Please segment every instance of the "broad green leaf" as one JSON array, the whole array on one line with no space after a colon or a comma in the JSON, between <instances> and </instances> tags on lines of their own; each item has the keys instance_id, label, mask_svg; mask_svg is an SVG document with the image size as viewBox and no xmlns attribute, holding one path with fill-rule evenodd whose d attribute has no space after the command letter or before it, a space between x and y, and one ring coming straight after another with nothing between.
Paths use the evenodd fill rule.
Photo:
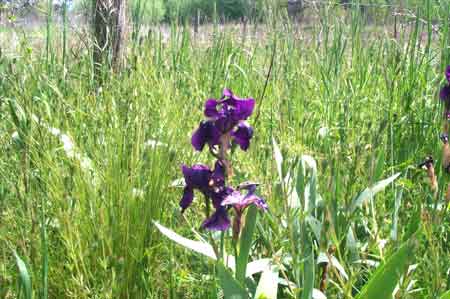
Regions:
<instances>
[{"instance_id":1,"label":"broad green leaf","mask_svg":"<svg viewBox=\"0 0 450 299\"><path fill-rule=\"evenodd\" d=\"M317 174L317 164L315 160L312 156L308 155L302 155L300 159L301 162L303 167L303 170L309 169L312 171L312 175L316 176Z\"/></svg>"},{"instance_id":2,"label":"broad green leaf","mask_svg":"<svg viewBox=\"0 0 450 299\"><path fill-rule=\"evenodd\" d=\"M307 216L306 219L306 224L307 222L311 229L311 230L314 234L315 237L317 241L320 241L320 237L322 228L322 223L314 217L312 216Z\"/></svg>"},{"instance_id":3,"label":"broad green leaf","mask_svg":"<svg viewBox=\"0 0 450 299\"><path fill-rule=\"evenodd\" d=\"M204 255L215 260L217 259L216 255L212 246L205 242L199 241L194 241L183 237L179 235L173 231L165 227L154 221L155 226L157 227L160 232L168 238L182 246L188 249L192 250L196 252Z\"/></svg>"},{"instance_id":4,"label":"broad green leaf","mask_svg":"<svg viewBox=\"0 0 450 299\"><path fill-rule=\"evenodd\" d=\"M283 182L283 172L282 168L283 164L283 157L280 149L275 139L275 138L272 137L273 146L274 156L278 173L280 181Z\"/></svg>"},{"instance_id":5,"label":"broad green leaf","mask_svg":"<svg viewBox=\"0 0 450 299\"><path fill-rule=\"evenodd\" d=\"M222 263L217 263L218 276L220 285L224 292L224 299L249 299L248 295L243 286L234 278L232 274Z\"/></svg>"},{"instance_id":6,"label":"broad green leaf","mask_svg":"<svg viewBox=\"0 0 450 299\"><path fill-rule=\"evenodd\" d=\"M392 299L392 294L401 276L405 271L408 265L412 260L414 256L414 240L412 239L405 243L389 258L387 260L385 264L380 265L357 297L357 299Z\"/></svg>"},{"instance_id":7,"label":"broad green leaf","mask_svg":"<svg viewBox=\"0 0 450 299\"><path fill-rule=\"evenodd\" d=\"M313 157L306 155L302 155L300 158L300 162L298 167L297 178L297 191L300 196L303 187L303 199L302 203L304 211L310 213L314 210L316 206L317 194L317 189L316 185L317 177L317 164ZM308 177L307 181L304 180Z\"/></svg>"},{"instance_id":8,"label":"broad green leaf","mask_svg":"<svg viewBox=\"0 0 450 299\"><path fill-rule=\"evenodd\" d=\"M255 299L277 299L278 284L279 278L279 268L273 265L269 265L263 272L260 278L255 294Z\"/></svg>"},{"instance_id":9,"label":"broad green leaf","mask_svg":"<svg viewBox=\"0 0 450 299\"><path fill-rule=\"evenodd\" d=\"M249 277L257 273L262 272L270 266L271 261L272 260L268 258L265 258L254 261L253 261L247 264L246 273L246 277Z\"/></svg>"},{"instance_id":10,"label":"broad green leaf","mask_svg":"<svg viewBox=\"0 0 450 299\"><path fill-rule=\"evenodd\" d=\"M27 268L25 263L24 262L18 255L14 250L13 253L16 260L16 264L18 268L19 272L19 276L20 286L22 290L23 290L25 295L25 299L31 299L32 297L31 279Z\"/></svg>"},{"instance_id":11,"label":"broad green leaf","mask_svg":"<svg viewBox=\"0 0 450 299\"><path fill-rule=\"evenodd\" d=\"M271 263L271 259L267 258L263 258L255 261L253 261L247 264L246 271L246 276L247 278L257 273L263 272L270 264ZM228 255L227 255L225 259L227 267L231 269L232 272L235 273L235 268L236 268L235 264L235 260L234 256Z\"/></svg>"},{"instance_id":12,"label":"broad green leaf","mask_svg":"<svg viewBox=\"0 0 450 299\"><path fill-rule=\"evenodd\" d=\"M391 239L395 241L397 240L398 236L398 215L401 204L401 202L403 194L403 189L399 189L401 190L397 190L395 199L395 203L394 207L391 232Z\"/></svg>"},{"instance_id":13,"label":"broad green leaf","mask_svg":"<svg viewBox=\"0 0 450 299\"><path fill-rule=\"evenodd\" d=\"M304 299L312 299L313 297L314 284L315 274L314 251L311 245L311 251L309 256L305 258L304 267L304 274L303 289L301 298Z\"/></svg>"},{"instance_id":14,"label":"broad green leaf","mask_svg":"<svg viewBox=\"0 0 450 299\"><path fill-rule=\"evenodd\" d=\"M450 290L446 292L439 298L442 299L450 299Z\"/></svg>"},{"instance_id":15,"label":"broad green leaf","mask_svg":"<svg viewBox=\"0 0 450 299\"><path fill-rule=\"evenodd\" d=\"M367 188L356 197L353 201L350 208L350 213L354 212L357 208L361 207L363 203L367 201L372 199L377 193L383 190L396 179L400 176L400 173L397 173L397 174L376 183L372 186Z\"/></svg>"},{"instance_id":16,"label":"broad green leaf","mask_svg":"<svg viewBox=\"0 0 450 299\"><path fill-rule=\"evenodd\" d=\"M239 253L236 264L236 276L237 280L243 283L245 281L247 262L248 264L249 253L251 248L253 236L255 228L257 215L257 209L255 205L251 205L247 210L245 221L245 225L242 231L240 238L240 244Z\"/></svg>"},{"instance_id":17,"label":"broad green leaf","mask_svg":"<svg viewBox=\"0 0 450 299\"><path fill-rule=\"evenodd\" d=\"M313 291L312 298L315 299L327 299L327 298L324 293L323 294L320 290L316 289L313 289Z\"/></svg>"},{"instance_id":18,"label":"broad green leaf","mask_svg":"<svg viewBox=\"0 0 450 299\"><path fill-rule=\"evenodd\" d=\"M346 246L350 254L350 261L355 261L359 259L358 244L355 235L351 226L350 225L346 236Z\"/></svg>"}]
</instances>

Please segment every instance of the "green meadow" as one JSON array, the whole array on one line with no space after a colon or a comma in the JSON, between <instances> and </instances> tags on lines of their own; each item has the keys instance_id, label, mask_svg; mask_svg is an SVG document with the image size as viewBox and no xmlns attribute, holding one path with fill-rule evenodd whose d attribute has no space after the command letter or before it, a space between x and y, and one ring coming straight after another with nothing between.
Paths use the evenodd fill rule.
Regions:
<instances>
[{"instance_id":1,"label":"green meadow","mask_svg":"<svg viewBox=\"0 0 450 299\"><path fill-rule=\"evenodd\" d=\"M261 270L248 277L242 288L254 299L321 298L389 299L450 298L450 237L450 204L445 198L450 177L442 168L442 106L438 92L446 83L444 72L450 61L450 2L429 0L394 13L390 7L371 7L367 10L320 4L309 7L301 21L289 19L283 10L267 9L260 20L226 24L216 19L195 29L186 21L138 27L129 39L125 67L121 72L103 71L101 83L94 75L90 39L77 27L50 23L36 29L0 28L0 225L0 298L128 298L187 298L192 299L231 298L223 288L223 272L214 260L171 241L155 226L156 222L188 239L211 243L232 239L231 230L219 233L201 229L206 205L198 192L192 206L181 214L179 203L183 193L181 166L202 163L212 167L215 161L207 151L195 152L191 145L191 136L203 118L204 102L209 98L220 98L225 87L240 97L256 99L255 111L248 121L255 131L248 151L234 150L232 186L248 180L260 183L257 193L268 203L268 212L258 212L249 249L249 262L267 258L276 269L275 279L265 281L273 292L257 293ZM416 166L432 154L438 183L437 192L431 189L426 170Z\"/></svg>"}]
</instances>

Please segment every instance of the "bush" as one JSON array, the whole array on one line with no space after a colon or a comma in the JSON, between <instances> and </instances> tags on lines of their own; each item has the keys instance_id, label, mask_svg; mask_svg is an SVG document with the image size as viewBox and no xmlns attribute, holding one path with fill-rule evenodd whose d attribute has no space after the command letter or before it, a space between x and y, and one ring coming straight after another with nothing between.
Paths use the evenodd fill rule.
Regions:
<instances>
[{"instance_id":1,"label":"bush","mask_svg":"<svg viewBox=\"0 0 450 299\"><path fill-rule=\"evenodd\" d=\"M204 18L213 19L215 12L220 18L224 18L227 20L233 20L238 19L244 16L253 16L259 14L263 6L263 0L167 0L166 5L167 9L166 18L168 21L175 19L186 20L195 16L199 13Z\"/></svg>"}]
</instances>

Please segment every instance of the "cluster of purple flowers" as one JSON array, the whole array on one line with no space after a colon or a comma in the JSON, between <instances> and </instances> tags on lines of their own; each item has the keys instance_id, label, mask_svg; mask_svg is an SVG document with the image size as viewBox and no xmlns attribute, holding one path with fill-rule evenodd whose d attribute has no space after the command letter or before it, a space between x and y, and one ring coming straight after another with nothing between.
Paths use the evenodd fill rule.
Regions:
<instances>
[{"instance_id":1,"label":"cluster of purple flowers","mask_svg":"<svg viewBox=\"0 0 450 299\"><path fill-rule=\"evenodd\" d=\"M250 141L253 136L253 128L245 121L252 115L255 105L255 100L250 98L246 99L237 98L230 89L225 89L221 99L208 99L205 104L204 114L207 120L202 121L192 137L192 146L198 151L202 151L206 145L217 160L213 169L204 164L197 164L190 167L183 165L182 172L186 183L180 205L183 213L191 205L194 199L194 190L200 191L205 198L208 206L211 202L215 210L211 215L207 215L207 219L203 222L202 227L209 230L226 230L232 225L228 215L228 210L232 207L235 211L235 222L239 228L240 219L245 208L252 204L263 210L267 210L267 203L255 194L257 184L253 183L241 184L238 188L234 189L226 184L227 178L231 172L231 165L227 158L228 150L235 144L245 151L249 148ZM246 190L245 195L240 191Z\"/></svg>"}]
</instances>

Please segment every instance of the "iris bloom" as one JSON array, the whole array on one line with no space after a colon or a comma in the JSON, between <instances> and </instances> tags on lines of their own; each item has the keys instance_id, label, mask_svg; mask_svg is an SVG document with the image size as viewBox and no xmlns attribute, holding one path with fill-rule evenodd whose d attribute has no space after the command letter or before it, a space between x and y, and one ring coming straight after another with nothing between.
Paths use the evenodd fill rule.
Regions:
<instances>
[{"instance_id":1,"label":"iris bloom","mask_svg":"<svg viewBox=\"0 0 450 299\"><path fill-rule=\"evenodd\" d=\"M449 104L450 100L450 64L446 69L445 74L447 82L447 84L441 89L440 94L440 99L446 103L446 107Z\"/></svg>"},{"instance_id":2,"label":"iris bloom","mask_svg":"<svg viewBox=\"0 0 450 299\"><path fill-rule=\"evenodd\" d=\"M226 208L221 205L223 199L234 191L230 188L225 186L224 169L222 165L218 160L213 171L208 166L201 164L197 164L190 167L183 165L182 170L186 184L180 204L183 213L192 203L194 198L194 190L198 190L205 196L206 200L211 200L216 210L210 217L203 222L202 227L211 230L225 230L229 228L230 222Z\"/></svg>"},{"instance_id":3,"label":"iris bloom","mask_svg":"<svg viewBox=\"0 0 450 299\"><path fill-rule=\"evenodd\" d=\"M254 183L245 183L238 186L238 190L234 191L229 195L221 202L222 206L231 206L240 214L242 214L245 208L252 204L256 206L260 209L266 211L268 207L265 201L254 193L258 184ZM247 193L242 195L241 190L247 190Z\"/></svg>"},{"instance_id":4,"label":"iris bloom","mask_svg":"<svg viewBox=\"0 0 450 299\"><path fill-rule=\"evenodd\" d=\"M253 135L253 128L245 121L253 112L255 104L255 100L251 98L243 99L236 97L230 89L225 89L222 98L218 100L214 99L208 99L205 104L204 114L208 119L201 122L199 127L194 133L191 141L194 148L198 151L202 151L206 143L211 147L221 144L227 147L230 140L239 145L242 150L247 150L251 139Z\"/></svg>"},{"instance_id":5,"label":"iris bloom","mask_svg":"<svg viewBox=\"0 0 450 299\"><path fill-rule=\"evenodd\" d=\"M263 211L267 211L268 207L265 201L253 193L256 191L257 183L244 183L239 186L237 190L225 197L221 204L223 206L232 206L236 213L233 223L233 239L237 240L239 236L241 229L241 221L244 210L249 206L253 204ZM247 194L242 194L240 190L247 190Z\"/></svg>"}]
</instances>

